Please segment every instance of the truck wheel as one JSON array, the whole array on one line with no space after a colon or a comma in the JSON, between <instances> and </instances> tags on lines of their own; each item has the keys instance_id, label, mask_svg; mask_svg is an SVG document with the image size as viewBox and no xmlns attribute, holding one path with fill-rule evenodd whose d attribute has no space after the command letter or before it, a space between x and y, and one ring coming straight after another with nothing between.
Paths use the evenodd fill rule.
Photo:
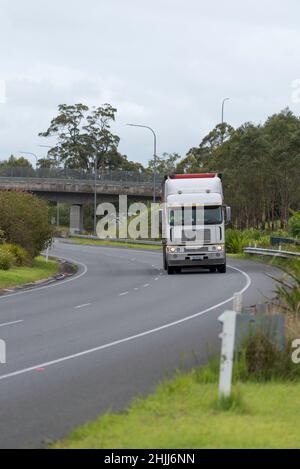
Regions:
<instances>
[{"instance_id":1,"label":"truck wheel","mask_svg":"<svg viewBox=\"0 0 300 469\"><path fill-rule=\"evenodd\" d=\"M211 266L210 268L209 266L209 270L211 273L215 273L217 269L216 266Z\"/></svg>"},{"instance_id":2,"label":"truck wheel","mask_svg":"<svg viewBox=\"0 0 300 469\"><path fill-rule=\"evenodd\" d=\"M174 268L175 272L176 273L181 273L181 267L176 267Z\"/></svg>"},{"instance_id":3,"label":"truck wheel","mask_svg":"<svg viewBox=\"0 0 300 469\"><path fill-rule=\"evenodd\" d=\"M174 273L174 267L168 266L167 267L167 274L169 275L173 275Z\"/></svg>"},{"instance_id":4,"label":"truck wheel","mask_svg":"<svg viewBox=\"0 0 300 469\"><path fill-rule=\"evenodd\" d=\"M163 266L164 270L167 270L167 266L166 253L166 249L164 246L163 251Z\"/></svg>"},{"instance_id":5,"label":"truck wheel","mask_svg":"<svg viewBox=\"0 0 300 469\"><path fill-rule=\"evenodd\" d=\"M226 273L226 262L225 264L219 265L217 268L219 273Z\"/></svg>"}]
</instances>

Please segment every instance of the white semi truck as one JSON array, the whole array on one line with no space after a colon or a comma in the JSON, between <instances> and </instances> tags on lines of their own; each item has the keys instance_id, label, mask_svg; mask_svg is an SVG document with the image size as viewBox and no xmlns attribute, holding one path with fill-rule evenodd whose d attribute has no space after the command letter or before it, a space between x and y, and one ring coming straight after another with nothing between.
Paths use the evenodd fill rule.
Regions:
<instances>
[{"instance_id":1,"label":"white semi truck","mask_svg":"<svg viewBox=\"0 0 300 469\"><path fill-rule=\"evenodd\" d=\"M164 267L168 274L179 273L182 268L191 267L206 268L213 272L226 273L225 234L225 224L230 221L230 207L224 205L221 175L216 173L201 173L199 174L177 174L165 177L162 193L163 208L162 218L163 256Z\"/></svg>"}]
</instances>

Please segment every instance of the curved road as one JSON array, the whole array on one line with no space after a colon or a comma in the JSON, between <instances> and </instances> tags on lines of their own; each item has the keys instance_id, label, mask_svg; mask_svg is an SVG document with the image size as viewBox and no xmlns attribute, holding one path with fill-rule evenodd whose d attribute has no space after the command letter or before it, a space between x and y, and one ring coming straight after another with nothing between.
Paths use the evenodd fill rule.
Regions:
<instances>
[{"instance_id":1,"label":"curved road","mask_svg":"<svg viewBox=\"0 0 300 469\"><path fill-rule=\"evenodd\" d=\"M74 260L80 267L77 275L65 281L27 291L0 297L0 338L5 340L7 345L7 364L0 364L0 448L24 448L39 447L65 435L76 426L94 418L102 412L122 409L135 395L150 393L161 379L171 376L178 367L185 368L205 362L209 356L219 349L218 335L220 328L217 318L231 303L234 292L243 291L245 306L262 301L262 294L270 295L273 288L272 281L264 272L278 273L277 269L249 261L229 260L228 273L188 272L168 277L161 268L162 256L159 252L116 248L81 246L56 242L51 254Z\"/></svg>"}]
</instances>

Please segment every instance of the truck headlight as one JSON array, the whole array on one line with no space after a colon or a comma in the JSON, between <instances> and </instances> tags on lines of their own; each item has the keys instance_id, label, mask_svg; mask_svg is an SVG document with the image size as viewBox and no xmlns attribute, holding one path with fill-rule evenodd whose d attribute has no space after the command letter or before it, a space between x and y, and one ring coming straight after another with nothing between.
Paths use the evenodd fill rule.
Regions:
<instances>
[{"instance_id":1,"label":"truck headlight","mask_svg":"<svg viewBox=\"0 0 300 469\"><path fill-rule=\"evenodd\" d=\"M223 251L224 248L223 245L217 245L216 248L217 251Z\"/></svg>"},{"instance_id":2,"label":"truck headlight","mask_svg":"<svg viewBox=\"0 0 300 469\"><path fill-rule=\"evenodd\" d=\"M171 246L168 246L167 248L167 252L171 253L175 253L176 252L176 248Z\"/></svg>"}]
</instances>

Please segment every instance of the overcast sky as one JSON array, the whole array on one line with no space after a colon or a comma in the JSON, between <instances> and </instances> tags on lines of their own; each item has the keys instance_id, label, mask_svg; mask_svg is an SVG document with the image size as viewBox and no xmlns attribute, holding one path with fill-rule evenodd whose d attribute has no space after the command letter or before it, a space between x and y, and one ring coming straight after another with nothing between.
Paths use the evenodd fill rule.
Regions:
<instances>
[{"instance_id":1,"label":"overcast sky","mask_svg":"<svg viewBox=\"0 0 300 469\"><path fill-rule=\"evenodd\" d=\"M145 163L152 154L152 136L145 129L125 127L127 122L151 125L158 133L158 153L177 152L184 155L190 147L198 145L201 140L221 119L221 102L223 97L230 97L225 109L225 120L235 127L246 121L263 122L267 116L288 106L299 116L300 103L292 99L292 83L300 77L300 0L147 0L25 0L0 0L1 28L0 101L3 101L3 80L6 84L6 100L0 104L0 160L20 150L37 153L39 157L45 156L45 150L37 145L54 143L37 137L38 132L46 130L60 103L83 103L97 105L107 102L118 108L117 119L113 129L121 138L119 149L131 159Z\"/></svg>"}]
</instances>

